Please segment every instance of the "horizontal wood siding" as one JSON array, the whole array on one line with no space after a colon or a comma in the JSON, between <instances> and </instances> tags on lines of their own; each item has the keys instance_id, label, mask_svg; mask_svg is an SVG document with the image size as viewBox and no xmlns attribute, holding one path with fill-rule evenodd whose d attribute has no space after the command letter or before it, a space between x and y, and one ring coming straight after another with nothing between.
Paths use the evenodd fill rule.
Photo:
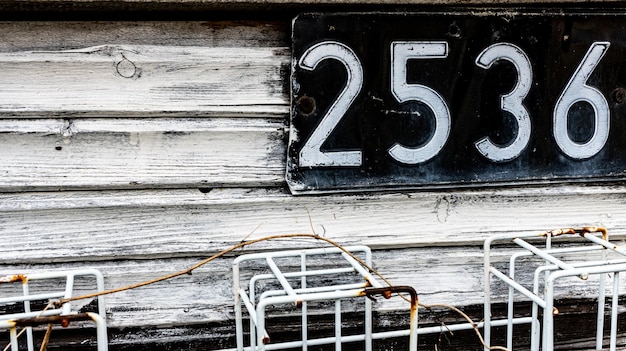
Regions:
<instances>
[{"instance_id":1,"label":"horizontal wood siding","mask_svg":"<svg viewBox=\"0 0 626 351\"><path fill-rule=\"evenodd\" d=\"M211 118L149 119L118 118L110 119L86 119L0 120L0 147L3 151L0 155L0 190L7 191L25 190L151 188L175 187L179 188L229 186L275 186L282 183L284 176L285 148L284 144L285 126L283 121L262 118L256 119Z\"/></svg>"},{"instance_id":2,"label":"horizontal wood siding","mask_svg":"<svg viewBox=\"0 0 626 351\"><path fill-rule=\"evenodd\" d=\"M285 103L285 84L282 79L288 60L289 51L285 48L271 48L126 45L106 45L54 51L25 51L0 54L0 63L3 73L0 77L0 94L4 97L0 112L4 116L26 116L30 117L49 116L146 116L176 114L184 116L247 116L264 115L275 116L289 112Z\"/></svg>"},{"instance_id":3,"label":"horizontal wood siding","mask_svg":"<svg viewBox=\"0 0 626 351\"><path fill-rule=\"evenodd\" d=\"M0 208L4 216L0 226L5 238L0 244L2 263L20 262L81 261L93 259L175 257L212 254L242 240L252 233L252 237L278 234L315 232L343 244L365 244L377 249L433 246L479 246L488 236L510 232L519 233L540 232L547 229L594 224L609 227L614 238L623 238L626 213L623 190L607 192L605 188L557 188L550 191L539 190L471 191L447 193L417 193L370 195L347 195L316 197L294 197L280 190L244 189L182 190L66 193L0 194ZM283 241L265 247L285 247ZM126 241L130 233L134 239ZM14 246L20 241L19 250Z\"/></svg>"},{"instance_id":4,"label":"horizontal wood siding","mask_svg":"<svg viewBox=\"0 0 626 351\"><path fill-rule=\"evenodd\" d=\"M343 244L364 244L373 247L375 266L394 283L415 286L423 303L445 303L462 307L482 304L482 241L494 234L539 232L555 228L589 225L606 226L617 243L626 239L626 187L622 184L546 184L539 186L311 196L291 196L284 181L288 129L290 56L289 19L282 21L140 22L0 22L0 269L0 275L72 267L95 267L104 271L107 288L119 287L178 271L247 238L286 233L316 233ZM231 255L205 266L193 275L106 297L110 328L153 327L172 328L213 323L232 329ZM309 240L278 241L251 246L236 253L299 247L319 247L320 243ZM144 342L122 332L111 337L113 345ZM573 285L563 291L569 298L586 289ZM167 345L171 329L157 336ZM498 301L504 301L504 291L498 290Z\"/></svg>"}]
</instances>

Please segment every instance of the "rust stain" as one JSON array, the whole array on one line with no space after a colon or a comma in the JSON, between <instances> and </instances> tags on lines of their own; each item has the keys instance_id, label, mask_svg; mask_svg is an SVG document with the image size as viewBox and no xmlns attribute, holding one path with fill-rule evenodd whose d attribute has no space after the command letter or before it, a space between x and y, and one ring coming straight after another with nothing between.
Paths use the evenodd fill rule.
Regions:
<instances>
[{"instance_id":1,"label":"rust stain","mask_svg":"<svg viewBox=\"0 0 626 351\"><path fill-rule=\"evenodd\" d=\"M410 327L410 335L413 335L417 328L417 323L412 322L417 320L416 315L418 312L418 297L417 293L413 287L409 286L387 286L389 287L375 288L366 288L364 291L365 295L369 297L373 295L381 295L388 299L395 293L408 293L410 296L410 320L412 321Z\"/></svg>"},{"instance_id":2,"label":"rust stain","mask_svg":"<svg viewBox=\"0 0 626 351\"><path fill-rule=\"evenodd\" d=\"M602 233L602 240L608 241L608 231L605 227L591 226L586 226L579 228L564 228L552 230L544 233L543 235L548 236L554 237L562 235L573 234L577 234L583 237L587 234L592 233Z\"/></svg>"},{"instance_id":3,"label":"rust stain","mask_svg":"<svg viewBox=\"0 0 626 351\"><path fill-rule=\"evenodd\" d=\"M1 277L0 278L0 283L9 283L18 282L26 283L28 280L27 276L23 274L15 274L17 275L12 275Z\"/></svg>"}]
</instances>

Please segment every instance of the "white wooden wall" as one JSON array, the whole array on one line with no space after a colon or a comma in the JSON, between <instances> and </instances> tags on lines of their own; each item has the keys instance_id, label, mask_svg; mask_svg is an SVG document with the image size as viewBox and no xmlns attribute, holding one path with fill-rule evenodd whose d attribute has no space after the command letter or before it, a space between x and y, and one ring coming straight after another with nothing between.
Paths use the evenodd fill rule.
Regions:
<instances>
[{"instance_id":1,"label":"white wooden wall","mask_svg":"<svg viewBox=\"0 0 626 351\"><path fill-rule=\"evenodd\" d=\"M626 187L622 184L562 185L292 197L284 181L289 106L288 87L290 64L289 21L248 22L236 21L203 22L0 22L0 271L0 275L72 267L96 267L104 272L108 289L178 271L245 238L285 233L317 233L342 244L367 244L375 250L375 266L393 282L415 286L423 303L445 303L462 306L482 303L482 240L493 234L537 232L555 228L588 225L606 226L615 240L626 239ZM194 275L107 297L110 327L192 325L210 322L233 323L230 265L232 256L216 261ZM274 248L320 246L314 241L279 241L248 248L242 252Z\"/></svg>"}]
</instances>

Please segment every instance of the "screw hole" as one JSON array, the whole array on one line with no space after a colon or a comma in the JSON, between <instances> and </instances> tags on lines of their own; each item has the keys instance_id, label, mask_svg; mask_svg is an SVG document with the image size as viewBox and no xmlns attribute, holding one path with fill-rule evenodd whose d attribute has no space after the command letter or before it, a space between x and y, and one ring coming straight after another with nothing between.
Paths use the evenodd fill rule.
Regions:
<instances>
[{"instance_id":1,"label":"screw hole","mask_svg":"<svg viewBox=\"0 0 626 351\"><path fill-rule=\"evenodd\" d=\"M306 95L301 97L296 101L296 105L298 112L304 116L308 116L312 115L315 111L316 110L316 106L315 99Z\"/></svg>"},{"instance_id":2,"label":"screw hole","mask_svg":"<svg viewBox=\"0 0 626 351\"><path fill-rule=\"evenodd\" d=\"M626 95L626 89L625 89L621 87L614 89L612 93L611 94L612 100L616 103L620 104L625 101Z\"/></svg>"}]
</instances>

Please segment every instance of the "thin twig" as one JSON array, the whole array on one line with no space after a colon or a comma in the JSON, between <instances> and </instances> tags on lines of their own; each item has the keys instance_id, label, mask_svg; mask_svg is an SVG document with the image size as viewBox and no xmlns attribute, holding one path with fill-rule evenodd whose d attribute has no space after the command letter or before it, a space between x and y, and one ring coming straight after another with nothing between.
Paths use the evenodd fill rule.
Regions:
<instances>
[{"instance_id":1,"label":"thin twig","mask_svg":"<svg viewBox=\"0 0 626 351\"><path fill-rule=\"evenodd\" d=\"M20 336L28 329L24 328L17 334L16 339L20 337ZM8 351L12 344L9 342L5 348L4 347L3 351Z\"/></svg>"},{"instance_id":2,"label":"thin twig","mask_svg":"<svg viewBox=\"0 0 626 351\"><path fill-rule=\"evenodd\" d=\"M261 227L263 223L259 223L253 230L242 239L241 242L244 242L251 236Z\"/></svg>"},{"instance_id":3,"label":"thin twig","mask_svg":"<svg viewBox=\"0 0 626 351\"><path fill-rule=\"evenodd\" d=\"M465 319L473 328L479 340L483 346L489 350L494 350L509 351L509 349L505 347L499 346L488 346L485 341L481 334L477 324L465 313L456 307L450 305L444 304L430 304L432 305L419 304L419 306L427 309L431 309L437 307L449 309L455 312Z\"/></svg>"},{"instance_id":4,"label":"thin twig","mask_svg":"<svg viewBox=\"0 0 626 351\"><path fill-rule=\"evenodd\" d=\"M40 347L40 351L46 351L49 340L52 330L53 325L52 324L48 324L42 343Z\"/></svg>"},{"instance_id":5,"label":"thin twig","mask_svg":"<svg viewBox=\"0 0 626 351\"><path fill-rule=\"evenodd\" d=\"M306 210L309 221L310 227L313 234L317 235L317 233L314 228L313 221L309 210L308 207L304 206L305 210Z\"/></svg>"}]
</instances>

